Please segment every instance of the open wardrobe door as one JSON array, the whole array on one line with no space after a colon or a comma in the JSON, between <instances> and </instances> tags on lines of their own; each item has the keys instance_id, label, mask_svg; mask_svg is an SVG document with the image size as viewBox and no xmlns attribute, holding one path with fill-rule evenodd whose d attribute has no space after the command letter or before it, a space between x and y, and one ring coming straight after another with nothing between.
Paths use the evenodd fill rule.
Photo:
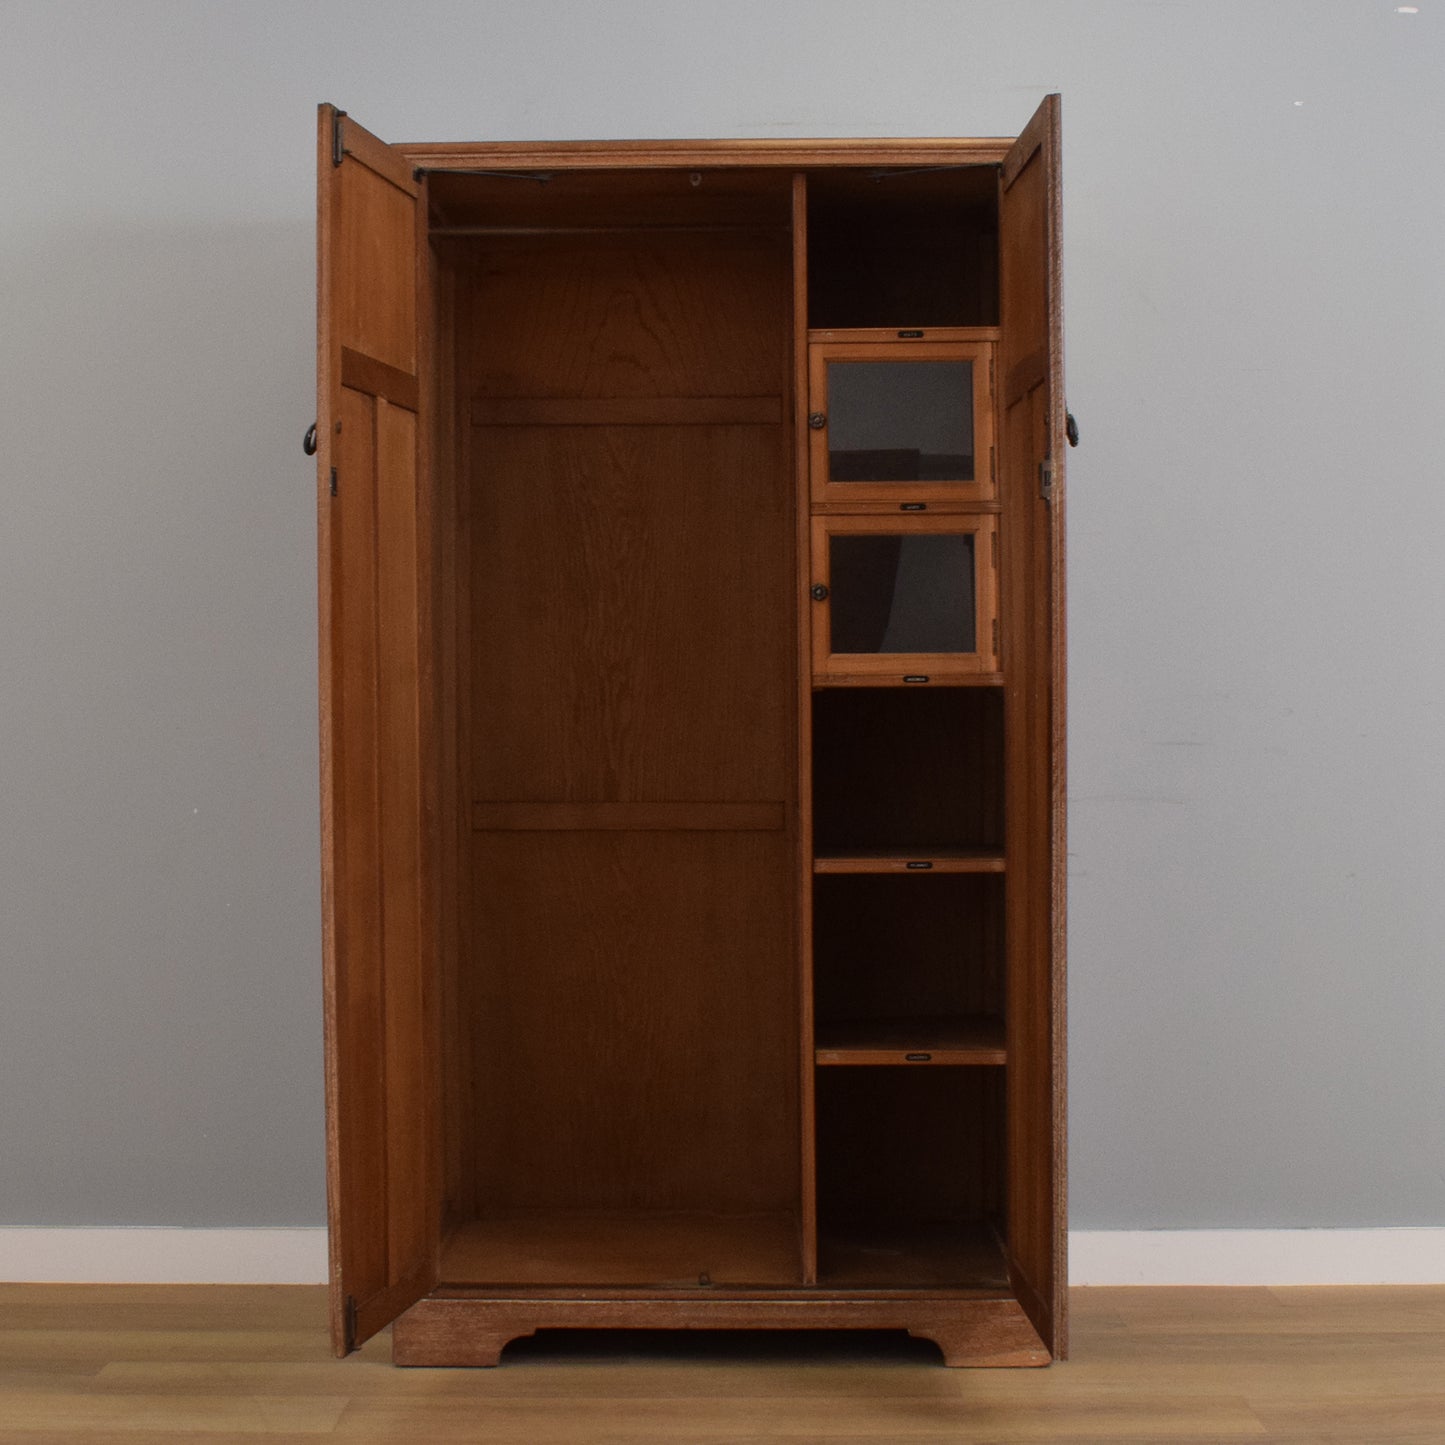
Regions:
<instances>
[{"instance_id":1,"label":"open wardrobe door","mask_svg":"<svg viewBox=\"0 0 1445 1445\"><path fill-rule=\"evenodd\" d=\"M425 764L431 723L426 690L429 625L426 492L419 484L418 445L423 386L418 346L420 187L402 157L331 106L322 105L318 141L318 463L323 884L331 1326L338 1355L355 1348L428 1291L435 1282L440 1218L436 1122L433 915Z\"/></svg>"},{"instance_id":2,"label":"open wardrobe door","mask_svg":"<svg viewBox=\"0 0 1445 1445\"><path fill-rule=\"evenodd\" d=\"M1007 1234L1013 1282L1021 1303L1056 1358L1067 1354L1067 1307L1064 1031L1065 840L1063 459L1066 420L1063 394L1060 232L1059 96L1049 95L1006 157L1002 170L1000 206L1002 359L1001 384L1002 602L1004 664L1010 681L1005 734L1007 872L1005 911L1008 942L1009 1160Z\"/></svg>"}]
</instances>

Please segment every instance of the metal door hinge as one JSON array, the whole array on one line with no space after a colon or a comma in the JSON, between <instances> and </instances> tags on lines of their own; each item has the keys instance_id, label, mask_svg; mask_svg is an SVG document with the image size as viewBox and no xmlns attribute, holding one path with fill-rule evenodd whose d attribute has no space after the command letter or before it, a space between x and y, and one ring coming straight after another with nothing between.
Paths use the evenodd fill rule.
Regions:
<instances>
[{"instance_id":1,"label":"metal door hinge","mask_svg":"<svg viewBox=\"0 0 1445 1445\"><path fill-rule=\"evenodd\" d=\"M335 497L338 493L338 477L336 467L331 467L329 477L329 486L330 496Z\"/></svg>"},{"instance_id":2,"label":"metal door hinge","mask_svg":"<svg viewBox=\"0 0 1445 1445\"><path fill-rule=\"evenodd\" d=\"M1046 504L1052 503L1053 498L1054 473L1051 461L1043 461L1038 464L1039 476L1039 495Z\"/></svg>"},{"instance_id":3,"label":"metal door hinge","mask_svg":"<svg viewBox=\"0 0 1445 1445\"><path fill-rule=\"evenodd\" d=\"M999 626L999 620L996 616L992 622L992 651L995 658L998 656L1000 643Z\"/></svg>"},{"instance_id":4,"label":"metal door hinge","mask_svg":"<svg viewBox=\"0 0 1445 1445\"><path fill-rule=\"evenodd\" d=\"M349 1294L344 1297L343 1320L343 1342L345 1350L348 1354L357 1348L358 1319L358 1310L355 1298Z\"/></svg>"},{"instance_id":5,"label":"metal door hinge","mask_svg":"<svg viewBox=\"0 0 1445 1445\"><path fill-rule=\"evenodd\" d=\"M346 113L338 110L333 112L332 143L332 163L334 167L339 167L342 163L345 153L343 130L342 124Z\"/></svg>"}]
</instances>

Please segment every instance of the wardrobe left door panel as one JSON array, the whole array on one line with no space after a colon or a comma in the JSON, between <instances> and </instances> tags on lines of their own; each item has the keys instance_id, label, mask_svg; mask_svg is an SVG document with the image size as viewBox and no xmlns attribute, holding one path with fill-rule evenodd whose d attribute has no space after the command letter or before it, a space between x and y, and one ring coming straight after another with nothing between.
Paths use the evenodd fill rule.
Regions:
<instances>
[{"instance_id":1,"label":"wardrobe left door panel","mask_svg":"<svg viewBox=\"0 0 1445 1445\"><path fill-rule=\"evenodd\" d=\"M434 722L431 709L430 506L417 458L423 386L420 363L419 188L402 157L329 105L318 116L318 462L322 804L328 1166L332 1331L337 1353L345 1354L388 1323L435 1284L440 1228L436 1006L430 768Z\"/></svg>"}]
</instances>

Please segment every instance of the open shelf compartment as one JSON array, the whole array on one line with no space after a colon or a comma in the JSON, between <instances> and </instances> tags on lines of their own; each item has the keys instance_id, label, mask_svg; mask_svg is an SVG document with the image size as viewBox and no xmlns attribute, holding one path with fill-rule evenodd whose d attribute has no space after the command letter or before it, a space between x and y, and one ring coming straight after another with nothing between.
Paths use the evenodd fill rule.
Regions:
<instances>
[{"instance_id":1,"label":"open shelf compartment","mask_svg":"<svg viewBox=\"0 0 1445 1445\"><path fill-rule=\"evenodd\" d=\"M819 1064L931 1064L998 1065L1006 1063L1002 877L994 873L930 875L825 875L815 879L814 942L815 1052Z\"/></svg>"},{"instance_id":2,"label":"open shelf compartment","mask_svg":"<svg viewBox=\"0 0 1445 1445\"><path fill-rule=\"evenodd\" d=\"M921 1287L1006 1291L1009 1277L998 1230L1003 1195L1003 1071L995 1069L895 1069L835 1068L819 1070L817 1079L819 1284L830 1287Z\"/></svg>"},{"instance_id":3,"label":"open shelf compartment","mask_svg":"<svg viewBox=\"0 0 1445 1445\"><path fill-rule=\"evenodd\" d=\"M873 688L820 689L813 699L815 855L820 859L901 858L904 862L980 856L1001 860L1003 855L1003 706L1000 692L984 688Z\"/></svg>"}]
</instances>

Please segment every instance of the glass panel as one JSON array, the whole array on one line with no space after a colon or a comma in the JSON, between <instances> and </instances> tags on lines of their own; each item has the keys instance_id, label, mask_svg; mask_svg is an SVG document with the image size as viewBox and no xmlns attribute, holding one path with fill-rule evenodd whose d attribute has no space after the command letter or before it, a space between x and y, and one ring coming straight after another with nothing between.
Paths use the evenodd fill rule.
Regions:
<instances>
[{"instance_id":1,"label":"glass panel","mask_svg":"<svg viewBox=\"0 0 1445 1445\"><path fill-rule=\"evenodd\" d=\"M969 361L828 362L827 393L830 480L834 482L974 480L973 363Z\"/></svg>"},{"instance_id":2,"label":"glass panel","mask_svg":"<svg viewBox=\"0 0 1445 1445\"><path fill-rule=\"evenodd\" d=\"M970 534L840 534L830 537L830 590L831 652L835 653L971 653L977 651L974 597L974 536Z\"/></svg>"}]
</instances>

